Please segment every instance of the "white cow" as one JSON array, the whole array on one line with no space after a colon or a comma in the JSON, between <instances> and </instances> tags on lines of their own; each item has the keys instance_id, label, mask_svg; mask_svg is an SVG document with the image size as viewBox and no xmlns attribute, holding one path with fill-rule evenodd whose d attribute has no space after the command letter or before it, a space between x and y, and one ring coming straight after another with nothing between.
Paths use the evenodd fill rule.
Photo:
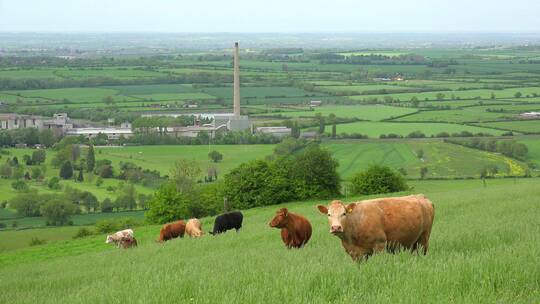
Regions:
<instances>
[{"instance_id":1,"label":"white cow","mask_svg":"<svg viewBox=\"0 0 540 304\"><path fill-rule=\"evenodd\" d=\"M117 246L118 248L120 245L120 241L125 238L134 238L134 231L131 229L124 229L126 230L119 231L113 234L107 236L106 242L104 243L112 243L114 242Z\"/></svg>"}]
</instances>

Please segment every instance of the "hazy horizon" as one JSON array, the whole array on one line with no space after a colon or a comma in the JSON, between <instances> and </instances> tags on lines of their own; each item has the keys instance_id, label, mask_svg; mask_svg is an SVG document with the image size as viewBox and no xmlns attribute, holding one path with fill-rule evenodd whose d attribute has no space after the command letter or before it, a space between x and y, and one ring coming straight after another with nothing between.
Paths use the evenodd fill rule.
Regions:
<instances>
[{"instance_id":1,"label":"hazy horizon","mask_svg":"<svg viewBox=\"0 0 540 304\"><path fill-rule=\"evenodd\" d=\"M540 9L540 2L530 0L498 1L481 0L473 2L465 0L456 0L451 3L438 0L417 0L403 1L381 0L376 2L362 3L352 0L338 0L325 4L304 0L293 1L276 0L271 3L253 0L238 0L230 2L203 0L188 2L179 2L168 0L109 1L99 0L81 0L77 1L61 0L52 0L44 2L37 0L0 0L0 32L71 33L278 33L437 33L456 33L460 34L475 33L538 33L540 29L540 19L536 16Z\"/></svg>"}]
</instances>

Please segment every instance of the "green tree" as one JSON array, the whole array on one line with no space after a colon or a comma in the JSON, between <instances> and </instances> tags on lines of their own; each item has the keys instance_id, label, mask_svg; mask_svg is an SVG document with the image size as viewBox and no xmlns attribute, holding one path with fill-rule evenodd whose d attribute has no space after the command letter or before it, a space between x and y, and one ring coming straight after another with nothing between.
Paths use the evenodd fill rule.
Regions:
<instances>
[{"instance_id":1,"label":"green tree","mask_svg":"<svg viewBox=\"0 0 540 304\"><path fill-rule=\"evenodd\" d=\"M330 113L332 114L329 114L329 121L332 125L332 130L331 137L335 139L337 134L337 128L336 124L337 122L336 115L334 113Z\"/></svg>"},{"instance_id":2,"label":"green tree","mask_svg":"<svg viewBox=\"0 0 540 304\"><path fill-rule=\"evenodd\" d=\"M96 180L96 183L95 183L98 188L103 184L103 179L100 175Z\"/></svg>"},{"instance_id":3,"label":"green tree","mask_svg":"<svg viewBox=\"0 0 540 304\"><path fill-rule=\"evenodd\" d=\"M316 112L315 119L318 121L319 125L318 133L320 134L324 134L325 130L325 120L321 113L319 111L317 114Z\"/></svg>"},{"instance_id":4,"label":"green tree","mask_svg":"<svg viewBox=\"0 0 540 304\"><path fill-rule=\"evenodd\" d=\"M34 190L29 192L17 195L9 201L9 206L17 211L18 214L25 217L40 216L40 207L42 203L41 199L38 195L37 191Z\"/></svg>"},{"instance_id":5,"label":"green tree","mask_svg":"<svg viewBox=\"0 0 540 304\"><path fill-rule=\"evenodd\" d=\"M52 199L43 204L40 208L40 213L44 216L46 220L48 225L52 225L57 226L68 224L71 216L77 213L78 207L72 203L58 199Z\"/></svg>"},{"instance_id":6,"label":"green tree","mask_svg":"<svg viewBox=\"0 0 540 304\"><path fill-rule=\"evenodd\" d=\"M169 175L171 179L176 186L178 191L185 193L191 193L197 180L200 176L202 172L199 166L195 161L183 159L181 159L176 162L174 166L171 170Z\"/></svg>"},{"instance_id":7,"label":"green tree","mask_svg":"<svg viewBox=\"0 0 540 304\"><path fill-rule=\"evenodd\" d=\"M420 178L423 179L424 179L428 172L428 168L426 167L421 167L420 170Z\"/></svg>"},{"instance_id":8,"label":"green tree","mask_svg":"<svg viewBox=\"0 0 540 304\"><path fill-rule=\"evenodd\" d=\"M93 145L90 145L90 146L87 153L86 162L86 168L88 172L90 172L94 170L95 166L95 154Z\"/></svg>"},{"instance_id":9,"label":"green tree","mask_svg":"<svg viewBox=\"0 0 540 304\"><path fill-rule=\"evenodd\" d=\"M77 178L78 183L79 182L83 182L84 180L83 172L82 167L79 171Z\"/></svg>"},{"instance_id":10,"label":"green tree","mask_svg":"<svg viewBox=\"0 0 540 304\"><path fill-rule=\"evenodd\" d=\"M145 214L146 220L150 223L161 224L174 221L186 217L187 211L187 206L191 200L186 195L179 191L177 191L177 186L173 183L164 183L155 194L153 199L148 202L148 209Z\"/></svg>"},{"instance_id":11,"label":"green tree","mask_svg":"<svg viewBox=\"0 0 540 304\"><path fill-rule=\"evenodd\" d=\"M53 177L48 181L47 185L49 189L57 190L60 189L60 179L57 177Z\"/></svg>"},{"instance_id":12,"label":"green tree","mask_svg":"<svg viewBox=\"0 0 540 304\"><path fill-rule=\"evenodd\" d=\"M63 163L60 169L59 176L64 179L69 179L73 177L73 169L72 165L70 161L67 161Z\"/></svg>"},{"instance_id":13,"label":"green tree","mask_svg":"<svg viewBox=\"0 0 540 304\"><path fill-rule=\"evenodd\" d=\"M91 212L89 211L95 212L97 207L98 207L99 203L95 195L90 192L86 191L82 193L81 197L81 201L82 205L86 207L87 212Z\"/></svg>"},{"instance_id":14,"label":"green tree","mask_svg":"<svg viewBox=\"0 0 540 304\"><path fill-rule=\"evenodd\" d=\"M516 92L514 95L515 98L521 98L522 97L522 93L520 92Z\"/></svg>"},{"instance_id":15,"label":"green tree","mask_svg":"<svg viewBox=\"0 0 540 304\"><path fill-rule=\"evenodd\" d=\"M114 206L112 202L109 198L106 198L101 202L100 207L101 211L105 213L108 213L113 211Z\"/></svg>"},{"instance_id":16,"label":"green tree","mask_svg":"<svg viewBox=\"0 0 540 304\"><path fill-rule=\"evenodd\" d=\"M358 172L353 178L351 188L352 193L356 195L366 195L386 193L397 192L406 190L408 187L405 180L402 175L399 174L386 166L374 165L363 171Z\"/></svg>"},{"instance_id":17,"label":"green tree","mask_svg":"<svg viewBox=\"0 0 540 304\"><path fill-rule=\"evenodd\" d=\"M215 150L212 150L208 155L208 156L212 161L216 163L222 160L223 159L223 155L219 152Z\"/></svg>"},{"instance_id":18,"label":"green tree","mask_svg":"<svg viewBox=\"0 0 540 304\"><path fill-rule=\"evenodd\" d=\"M32 163L36 164L40 164L46 161L46 151L43 149L38 149L33 152L32 155L31 159Z\"/></svg>"}]
</instances>

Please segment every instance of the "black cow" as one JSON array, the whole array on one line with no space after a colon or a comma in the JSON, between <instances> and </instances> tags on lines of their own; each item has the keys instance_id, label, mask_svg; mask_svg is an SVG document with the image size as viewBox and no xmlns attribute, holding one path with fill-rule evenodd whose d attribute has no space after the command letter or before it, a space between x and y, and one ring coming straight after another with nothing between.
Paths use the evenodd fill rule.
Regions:
<instances>
[{"instance_id":1,"label":"black cow","mask_svg":"<svg viewBox=\"0 0 540 304\"><path fill-rule=\"evenodd\" d=\"M214 235L219 234L231 229L236 229L237 233L242 226L243 218L243 213L236 211L235 212L231 212L220 215L216 217L214 224L213 231L208 233Z\"/></svg>"}]
</instances>

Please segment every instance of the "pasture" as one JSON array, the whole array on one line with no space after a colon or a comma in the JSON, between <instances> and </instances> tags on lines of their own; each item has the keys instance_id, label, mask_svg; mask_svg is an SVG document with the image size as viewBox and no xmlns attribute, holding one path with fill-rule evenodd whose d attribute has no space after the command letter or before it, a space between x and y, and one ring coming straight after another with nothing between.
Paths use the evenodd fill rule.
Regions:
<instances>
[{"instance_id":1,"label":"pasture","mask_svg":"<svg viewBox=\"0 0 540 304\"><path fill-rule=\"evenodd\" d=\"M447 132L450 134L465 131L476 133L480 132L495 135L499 135L505 131L503 131L482 127L445 123L423 123L393 122L356 122L352 123L337 124L337 133L358 133L366 135L372 138L378 138L382 134L388 134L392 133L397 135L406 136L412 132L417 131L421 131L427 136L434 136L441 132ZM330 128L326 127L326 132L330 132Z\"/></svg>"},{"instance_id":2,"label":"pasture","mask_svg":"<svg viewBox=\"0 0 540 304\"><path fill-rule=\"evenodd\" d=\"M346 141L325 145L339 161L338 171L343 179L349 180L359 171L365 169L371 165L386 165L396 170L403 168L407 174L407 178L420 178L420 170L423 166L428 169L427 178L478 177L482 168L489 165L495 165L499 170L498 176L503 177L511 171L510 175L521 176L525 170L525 165L518 161L493 153L471 149L461 146L442 142L437 140L423 141L408 140L408 141L363 142L351 143ZM423 150L423 157L419 158L417 152Z\"/></svg>"},{"instance_id":3,"label":"pasture","mask_svg":"<svg viewBox=\"0 0 540 304\"><path fill-rule=\"evenodd\" d=\"M510 180L490 180L484 189L480 181L439 181L417 182L413 184L415 193L425 193L435 204L435 219L428 256L417 256L404 252L394 255L383 253L359 264L354 264L341 246L337 238L329 234L326 217L318 213L314 205L328 200L289 203L285 204L291 211L305 215L313 224L313 237L304 249L288 250L282 245L278 230L268 227L268 222L280 205L246 210L243 229L239 233L231 232L215 237L207 235L200 239L181 239L162 244L155 243L160 226L137 227L135 232L140 244L138 248L130 250L118 250L104 243L104 235L77 240L61 241L3 253L0 257L0 273L3 289L0 298L1 303L21 303L172 302L209 303L340 303L363 302L386 303L407 302L468 303L535 303L540 297L538 258L540 238L538 199L540 192L535 179L519 179L516 184ZM212 218L202 220L204 231L210 230Z\"/></svg>"},{"instance_id":4,"label":"pasture","mask_svg":"<svg viewBox=\"0 0 540 304\"><path fill-rule=\"evenodd\" d=\"M487 127L497 128L502 129L520 132L527 133L536 133L536 134L540 133L540 120L522 120L520 121L515 121L493 122L479 123L476 125Z\"/></svg>"},{"instance_id":5,"label":"pasture","mask_svg":"<svg viewBox=\"0 0 540 304\"><path fill-rule=\"evenodd\" d=\"M363 120L378 121L416 112L417 110L412 108L398 107L379 105L358 105L354 106L326 106L316 107L309 111L293 111L279 112L278 115L297 118L300 117L312 117L319 113L325 117L332 113L341 118L357 118ZM268 115L267 113L262 115Z\"/></svg>"}]
</instances>

